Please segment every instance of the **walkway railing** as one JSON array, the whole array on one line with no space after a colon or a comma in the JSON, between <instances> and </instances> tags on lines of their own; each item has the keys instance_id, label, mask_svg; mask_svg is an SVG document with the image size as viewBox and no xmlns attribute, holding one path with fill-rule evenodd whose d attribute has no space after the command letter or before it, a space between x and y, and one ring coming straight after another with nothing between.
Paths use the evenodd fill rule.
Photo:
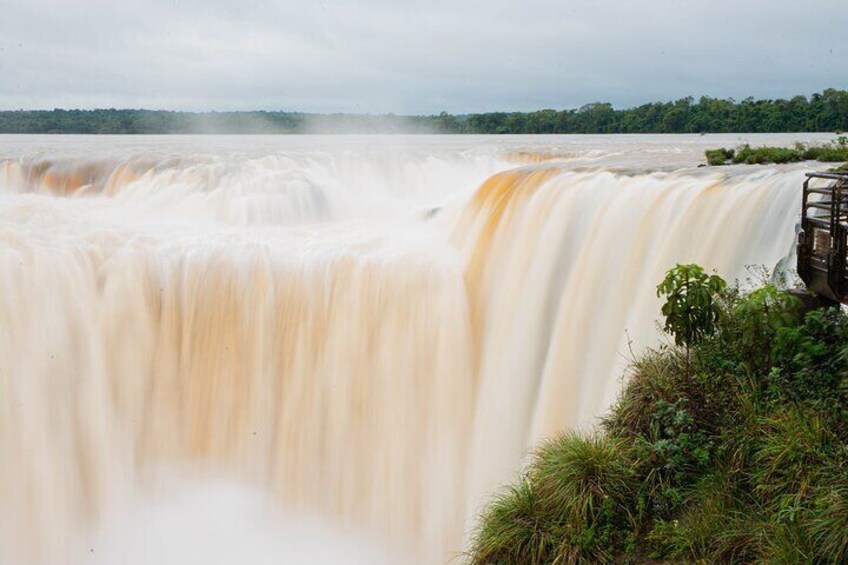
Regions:
<instances>
[{"instance_id":1,"label":"walkway railing","mask_svg":"<svg viewBox=\"0 0 848 565\"><path fill-rule=\"evenodd\" d=\"M803 188L801 231L798 242L797 252L797 272L809 289L826 298L848 304L848 271L846 271L846 254L848 250L848 173L807 173Z\"/></svg>"}]
</instances>

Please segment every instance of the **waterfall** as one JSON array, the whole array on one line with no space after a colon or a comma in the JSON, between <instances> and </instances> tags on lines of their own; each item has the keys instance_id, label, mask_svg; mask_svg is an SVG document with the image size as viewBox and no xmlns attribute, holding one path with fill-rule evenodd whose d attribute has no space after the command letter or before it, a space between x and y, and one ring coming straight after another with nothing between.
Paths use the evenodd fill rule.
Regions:
<instances>
[{"instance_id":1,"label":"waterfall","mask_svg":"<svg viewBox=\"0 0 848 565\"><path fill-rule=\"evenodd\" d=\"M135 147L22 150L0 160L0 562L87 563L90 538L118 515L123 502L134 496L169 496L158 478L172 472L189 482L218 477L250 487L289 511L307 513L401 551L413 562L444 563L456 553L490 491L515 477L529 448L559 430L592 427L619 390L628 354L658 343L655 285L675 262L697 262L731 279L745 275L747 265L774 266L792 247L804 168L615 168L601 157L639 149L638 142L613 150L473 141L448 144L430 139L410 147L267 148L268 140L246 148Z\"/></svg>"}]
</instances>

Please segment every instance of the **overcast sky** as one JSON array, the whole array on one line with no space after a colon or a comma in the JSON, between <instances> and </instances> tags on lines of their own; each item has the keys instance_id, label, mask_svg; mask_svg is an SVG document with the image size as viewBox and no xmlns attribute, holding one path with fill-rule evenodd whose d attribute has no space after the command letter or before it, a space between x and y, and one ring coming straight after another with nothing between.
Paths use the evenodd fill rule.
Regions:
<instances>
[{"instance_id":1,"label":"overcast sky","mask_svg":"<svg viewBox=\"0 0 848 565\"><path fill-rule=\"evenodd\" d=\"M200 110L272 109L314 111L422 113L570 108L594 101L608 101L619 107L686 96L783 97L848 86L848 0L492 0L479 1L450 0L0 0L0 109L131 107Z\"/></svg>"}]
</instances>

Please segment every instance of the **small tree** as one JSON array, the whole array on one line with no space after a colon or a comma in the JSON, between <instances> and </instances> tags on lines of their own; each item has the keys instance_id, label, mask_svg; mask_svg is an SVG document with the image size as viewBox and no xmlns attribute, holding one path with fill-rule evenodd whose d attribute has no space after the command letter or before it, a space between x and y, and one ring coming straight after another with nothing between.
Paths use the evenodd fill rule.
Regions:
<instances>
[{"instance_id":1,"label":"small tree","mask_svg":"<svg viewBox=\"0 0 848 565\"><path fill-rule=\"evenodd\" d=\"M657 287L657 296L667 298L662 307L662 313L665 317L664 331L674 336L676 345L685 347L688 361L690 347L707 335L711 335L715 330L720 314L720 308L717 300L718 296L726 287L726 282L717 275L709 275L697 264L677 265L667 272L665 279Z\"/></svg>"}]
</instances>

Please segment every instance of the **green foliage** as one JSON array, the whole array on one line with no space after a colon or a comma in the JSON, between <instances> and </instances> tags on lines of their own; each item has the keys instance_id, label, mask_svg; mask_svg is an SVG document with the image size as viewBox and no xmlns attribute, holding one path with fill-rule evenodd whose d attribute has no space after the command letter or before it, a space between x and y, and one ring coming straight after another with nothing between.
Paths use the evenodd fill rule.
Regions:
<instances>
[{"instance_id":1,"label":"green foliage","mask_svg":"<svg viewBox=\"0 0 848 565\"><path fill-rule=\"evenodd\" d=\"M774 505L774 509L781 519L793 520L799 511L813 474L817 472L828 459L828 455L839 442L827 428L822 418L815 412L781 407L776 413L762 420L759 427L762 434L762 443L755 456L751 474L751 478L754 489L763 496L766 502Z\"/></svg>"},{"instance_id":2,"label":"green foliage","mask_svg":"<svg viewBox=\"0 0 848 565\"><path fill-rule=\"evenodd\" d=\"M629 532L636 522L630 507L638 487L635 466L623 441L597 436L581 437L573 434L559 437L540 447L527 473L516 485L497 497L488 507L474 538L473 550L468 559L475 563L613 563L616 554L632 546L632 536Z\"/></svg>"},{"instance_id":3,"label":"green foliage","mask_svg":"<svg viewBox=\"0 0 848 565\"><path fill-rule=\"evenodd\" d=\"M809 516L812 541L820 561L825 562L844 563L848 562L848 475L844 460L831 468L825 467L813 492L815 496Z\"/></svg>"},{"instance_id":4,"label":"green foliage","mask_svg":"<svg viewBox=\"0 0 848 565\"><path fill-rule=\"evenodd\" d=\"M526 478L522 478L518 483L497 496L488 507L475 537L473 552L468 556L473 563L501 564L518 564L539 565L553 563L567 536L565 526L539 507L535 493L531 484Z\"/></svg>"},{"instance_id":5,"label":"green foliage","mask_svg":"<svg viewBox=\"0 0 848 565\"><path fill-rule=\"evenodd\" d=\"M777 333L773 350L774 367L769 375L768 390L770 397L776 401L782 400L810 407L830 416L831 424L848 439L848 318L836 308L811 312L806 316L803 324L796 327L783 328Z\"/></svg>"},{"instance_id":6,"label":"green foliage","mask_svg":"<svg viewBox=\"0 0 848 565\"><path fill-rule=\"evenodd\" d=\"M845 136L839 136L835 141L817 145L808 145L797 142L793 148L766 146L762 147L752 147L747 143L734 150L725 148L706 150L705 155L710 166L719 166L731 163L738 164L768 164L772 163L781 164L813 160L824 162L841 162L848 161L848 145Z\"/></svg>"},{"instance_id":7,"label":"green foliage","mask_svg":"<svg viewBox=\"0 0 848 565\"><path fill-rule=\"evenodd\" d=\"M705 150L705 155L710 166L717 166L724 165L735 157L735 149L718 148L720 149Z\"/></svg>"},{"instance_id":8,"label":"green foliage","mask_svg":"<svg viewBox=\"0 0 848 565\"><path fill-rule=\"evenodd\" d=\"M651 437L655 408L659 403L675 403L681 396L680 376L684 374L684 363L681 357L668 351L649 351L634 361L631 372L617 403L612 407L611 412L604 420L604 426L611 434L623 437Z\"/></svg>"},{"instance_id":9,"label":"green foliage","mask_svg":"<svg viewBox=\"0 0 848 565\"><path fill-rule=\"evenodd\" d=\"M761 147L753 148L749 145L745 144L737 150L733 160L734 163L757 164L775 163L780 164L803 160L802 156L797 150L781 147Z\"/></svg>"},{"instance_id":10,"label":"green foliage","mask_svg":"<svg viewBox=\"0 0 848 565\"><path fill-rule=\"evenodd\" d=\"M677 345L691 346L697 343L702 337L713 333L720 314L716 297L726 286L725 281L716 275L707 275L701 267L695 264L679 265L671 269L657 288L657 296L667 298L662 307L662 313L665 317L665 330L673 336Z\"/></svg>"},{"instance_id":11,"label":"green foliage","mask_svg":"<svg viewBox=\"0 0 848 565\"><path fill-rule=\"evenodd\" d=\"M735 307L734 317L738 322L738 342L748 352L747 359L743 361L748 369L754 371L758 367L768 367L768 357L771 353L771 344L780 330L796 326L799 320L801 304L801 300L769 283L745 296Z\"/></svg>"},{"instance_id":12,"label":"green foliage","mask_svg":"<svg viewBox=\"0 0 848 565\"><path fill-rule=\"evenodd\" d=\"M656 520L645 541L650 556L664 561L685 562L736 563L754 561L762 542L763 530L762 518L736 486L735 477L725 469L719 468L704 475L687 493L685 504L674 518Z\"/></svg>"},{"instance_id":13,"label":"green foliage","mask_svg":"<svg viewBox=\"0 0 848 565\"><path fill-rule=\"evenodd\" d=\"M637 438L636 444L645 459L651 461L652 465L662 474L669 477L673 483L680 483L687 480L687 476L695 473L710 461L712 446L708 435L696 425L695 418L684 397L673 403L661 400L657 402L651 415L651 431L647 437L643 436Z\"/></svg>"},{"instance_id":14,"label":"green foliage","mask_svg":"<svg viewBox=\"0 0 848 565\"><path fill-rule=\"evenodd\" d=\"M799 318L801 304L799 299L781 290L770 284L766 285L748 294L737 306L735 313L740 323L743 345L755 349L761 349L766 348L769 342L779 330L796 326Z\"/></svg>"},{"instance_id":15,"label":"green foliage","mask_svg":"<svg viewBox=\"0 0 848 565\"><path fill-rule=\"evenodd\" d=\"M844 144L845 136L840 136L832 143L820 145L811 145L807 146L799 144L795 147L800 154L800 160L816 160L824 162L833 162L848 161L848 146Z\"/></svg>"},{"instance_id":16,"label":"green foliage","mask_svg":"<svg viewBox=\"0 0 848 565\"><path fill-rule=\"evenodd\" d=\"M595 523L605 515L608 504L617 505L625 503L632 493L631 489L634 476L632 463L622 456L622 445L596 436L582 437L574 434L561 436L542 445L538 451L530 473L540 504L548 506L552 512L561 512L563 521L574 526ZM567 509L558 504L564 498L572 502Z\"/></svg>"},{"instance_id":17,"label":"green foliage","mask_svg":"<svg viewBox=\"0 0 848 565\"><path fill-rule=\"evenodd\" d=\"M689 353L680 344L647 352L634 361L621 395L603 422L601 432L585 438L569 433L541 446L521 483L496 499L484 516L468 556L470 564L519 563L848 563L848 316L838 308L812 311L801 317L797 300L770 284L748 293L718 285L711 290L711 330L692 340ZM679 266L665 288L671 290L682 286ZM704 283L703 270L689 269L688 274Z\"/></svg>"},{"instance_id":18,"label":"green foliage","mask_svg":"<svg viewBox=\"0 0 848 565\"><path fill-rule=\"evenodd\" d=\"M544 444L537 453L529 474L540 504L561 523L567 526L569 544L572 556L592 557L599 560L611 559L610 549L624 544L628 540L619 538L619 533L631 526L633 518L628 507L638 487L634 464L627 454L624 442L598 436L581 437L577 435L565 435Z\"/></svg>"}]
</instances>

